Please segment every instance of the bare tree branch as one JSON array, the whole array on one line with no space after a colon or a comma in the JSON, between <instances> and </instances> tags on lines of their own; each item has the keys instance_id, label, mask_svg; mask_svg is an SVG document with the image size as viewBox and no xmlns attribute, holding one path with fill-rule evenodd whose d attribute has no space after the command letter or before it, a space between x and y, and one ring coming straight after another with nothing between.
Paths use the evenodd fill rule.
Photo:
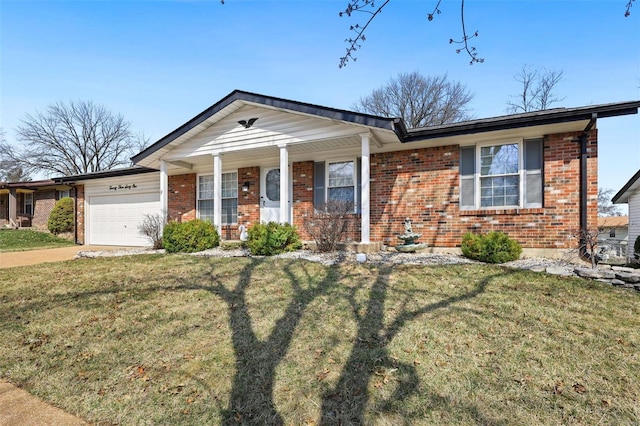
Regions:
<instances>
[{"instance_id":1,"label":"bare tree branch","mask_svg":"<svg viewBox=\"0 0 640 426\"><path fill-rule=\"evenodd\" d=\"M68 175L94 172L128 165L133 148L140 145L130 130L130 123L120 115L114 115L104 107L88 101L68 102L68 104L58 102L49 106L45 113L37 112L33 115L27 114L17 129L18 139L27 143L23 149L11 149L0 153L0 159L14 162L28 172L43 172L47 175Z\"/></svg>"},{"instance_id":2,"label":"bare tree branch","mask_svg":"<svg viewBox=\"0 0 640 426\"><path fill-rule=\"evenodd\" d=\"M563 70L547 70L543 68L534 68L526 63L519 72L513 78L522 85L521 92L513 97L517 99L517 102L507 101L508 112L515 113L535 111L547 109L553 104L561 101L565 99L564 97L560 98L554 91L557 85L562 81L563 75Z\"/></svg>"},{"instance_id":3,"label":"bare tree branch","mask_svg":"<svg viewBox=\"0 0 640 426\"><path fill-rule=\"evenodd\" d=\"M415 128L467 120L471 118L467 106L473 97L462 83L448 81L446 75L426 77L415 71L410 73L401 73L395 78L390 79L388 83L380 88L376 89L369 95L358 100L352 107L357 111L388 117L401 117L410 128Z\"/></svg>"}]
</instances>

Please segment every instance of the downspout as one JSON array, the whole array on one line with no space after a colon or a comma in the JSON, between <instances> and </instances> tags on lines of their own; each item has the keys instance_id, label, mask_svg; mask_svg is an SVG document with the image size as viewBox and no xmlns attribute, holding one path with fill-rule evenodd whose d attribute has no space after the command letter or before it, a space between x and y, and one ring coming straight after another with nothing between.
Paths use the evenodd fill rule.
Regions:
<instances>
[{"instance_id":1,"label":"downspout","mask_svg":"<svg viewBox=\"0 0 640 426\"><path fill-rule=\"evenodd\" d=\"M587 165L588 153L588 134L597 122L597 113L591 113L591 118L580 136L580 232L580 246L579 253L581 257L589 258L590 254L586 248L585 240L588 233L588 169Z\"/></svg>"}]
</instances>

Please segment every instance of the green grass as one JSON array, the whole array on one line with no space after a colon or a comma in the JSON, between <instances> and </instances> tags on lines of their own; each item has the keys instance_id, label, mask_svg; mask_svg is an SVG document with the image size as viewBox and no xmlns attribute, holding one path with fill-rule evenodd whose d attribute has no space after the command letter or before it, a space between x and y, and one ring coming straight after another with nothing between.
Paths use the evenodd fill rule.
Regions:
<instances>
[{"instance_id":1,"label":"green grass","mask_svg":"<svg viewBox=\"0 0 640 426\"><path fill-rule=\"evenodd\" d=\"M0 230L0 252L24 251L29 250L55 248L75 245L72 241L66 240L45 232L22 229L16 230Z\"/></svg>"},{"instance_id":2,"label":"green grass","mask_svg":"<svg viewBox=\"0 0 640 426\"><path fill-rule=\"evenodd\" d=\"M329 267L298 260L241 258L221 259L180 256L146 255L133 257L90 259L40 265L35 276L32 268L6 268L0 276L0 376L68 411L96 424L227 424L520 425L524 424L575 425L632 425L640 423L640 298L638 293L586 281L482 265L377 267L359 264Z\"/></svg>"}]
</instances>

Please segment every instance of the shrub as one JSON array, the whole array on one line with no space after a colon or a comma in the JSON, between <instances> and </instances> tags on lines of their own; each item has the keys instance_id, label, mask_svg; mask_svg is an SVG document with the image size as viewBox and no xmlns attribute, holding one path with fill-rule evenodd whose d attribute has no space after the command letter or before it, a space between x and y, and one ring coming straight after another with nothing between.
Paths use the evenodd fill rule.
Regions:
<instances>
[{"instance_id":1,"label":"shrub","mask_svg":"<svg viewBox=\"0 0 640 426\"><path fill-rule=\"evenodd\" d=\"M145 236L152 243L153 249L160 249L163 247L162 236L166 215L162 214L145 214L143 222L138 227L139 233Z\"/></svg>"},{"instance_id":2,"label":"shrub","mask_svg":"<svg viewBox=\"0 0 640 426\"><path fill-rule=\"evenodd\" d=\"M50 232L55 235L66 232L70 232L73 230L74 222L74 203L72 197L64 197L57 201L49 217L47 225Z\"/></svg>"},{"instance_id":3,"label":"shrub","mask_svg":"<svg viewBox=\"0 0 640 426\"><path fill-rule=\"evenodd\" d=\"M304 227L307 232L315 241L317 250L321 252L330 252L336 250L337 244L343 240L351 225L351 215L353 208L353 203L336 200L329 200L319 209L314 211L304 222Z\"/></svg>"},{"instance_id":4,"label":"shrub","mask_svg":"<svg viewBox=\"0 0 640 426\"><path fill-rule=\"evenodd\" d=\"M461 247L464 256L473 259L488 263L502 263L518 259L522 251L521 245L516 241L510 238L506 234L499 232L490 232L483 236L483 235L468 233L464 236Z\"/></svg>"},{"instance_id":5,"label":"shrub","mask_svg":"<svg viewBox=\"0 0 640 426\"><path fill-rule=\"evenodd\" d=\"M640 236L638 236L635 241L634 246L634 257L636 260L640 260Z\"/></svg>"},{"instance_id":6,"label":"shrub","mask_svg":"<svg viewBox=\"0 0 640 426\"><path fill-rule=\"evenodd\" d=\"M188 253L197 252L219 246L220 238L215 226L209 222L197 219L191 221L179 223L180 222L170 222L165 225L162 238L164 247L167 253L175 253L179 252Z\"/></svg>"},{"instance_id":7,"label":"shrub","mask_svg":"<svg viewBox=\"0 0 640 426\"><path fill-rule=\"evenodd\" d=\"M259 255L268 256L296 250L302 247L299 235L293 226L286 224L283 225L275 222L267 223L256 223L248 229L248 238L247 245L252 255Z\"/></svg>"}]
</instances>

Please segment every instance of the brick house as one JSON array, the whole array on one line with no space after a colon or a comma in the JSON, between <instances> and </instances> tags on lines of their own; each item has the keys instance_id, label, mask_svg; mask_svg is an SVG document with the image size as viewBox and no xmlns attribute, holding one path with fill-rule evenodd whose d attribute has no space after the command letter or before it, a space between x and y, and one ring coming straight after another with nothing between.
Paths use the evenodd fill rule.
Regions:
<instances>
[{"instance_id":1,"label":"brick house","mask_svg":"<svg viewBox=\"0 0 640 426\"><path fill-rule=\"evenodd\" d=\"M70 186L63 184L57 184L52 180L38 180L40 181L17 182L0 182L0 226L23 227L32 227L38 229L46 229L49 216L57 200L63 197L72 195Z\"/></svg>"},{"instance_id":2,"label":"brick house","mask_svg":"<svg viewBox=\"0 0 640 426\"><path fill-rule=\"evenodd\" d=\"M233 92L131 159L138 167L102 174L71 176L57 181L78 187L78 223L81 242L98 244L134 241L132 226L143 211L166 211L172 220L208 219L217 225L223 239L238 239L240 226L267 220L294 223L305 240L304 221L319 205L332 198L352 202L356 225L350 238L363 250L397 244L406 216L431 249L455 250L466 232L504 231L530 251L542 254L576 247L575 230L597 223L597 119L637 113L640 101L572 108L561 108L408 130L401 119L386 118L239 91Z\"/></svg>"},{"instance_id":3,"label":"brick house","mask_svg":"<svg viewBox=\"0 0 640 426\"><path fill-rule=\"evenodd\" d=\"M639 169L620 190L612 198L613 204L628 204L629 215L628 220L628 234L627 238L629 246L627 253L628 261L640 262L640 253L634 252L634 246L637 239L640 238L640 171Z\"/></svg>"}]
</instances>

